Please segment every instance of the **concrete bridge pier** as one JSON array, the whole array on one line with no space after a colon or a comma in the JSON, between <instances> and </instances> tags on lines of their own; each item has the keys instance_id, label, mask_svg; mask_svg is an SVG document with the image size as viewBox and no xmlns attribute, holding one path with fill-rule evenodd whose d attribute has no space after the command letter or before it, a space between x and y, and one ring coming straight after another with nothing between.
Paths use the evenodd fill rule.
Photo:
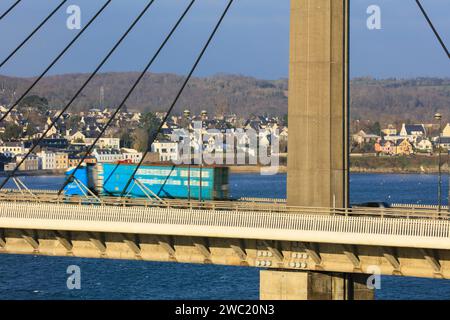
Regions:
<instances>
[{"instance_id":1,"label":"concrete bridge pier","mask_svg":"<svg viewBox=\"0 0 450 320\"><path fill-rule=\"evenodd\" d=\"M260 299L263 300L374 300L374 290L368 289L367 282L368 276L363 274L337 273L329 273L306 271L286 271L269 270L260 272Z\"/></svg>"},{"instance_id":2,"label":"concrete bridge pier","mask_svg":"<svg viewBox=\"0 0 450 320\"><path fill-rule=\"evenodd\" d=\"M290 63L289 88L289 146L287 196L288 205L318 207L337 207L342 208L348 206L348 104L349 66L348 56L349 38L349 0L291 0ZM336 300L359 299L373 299L373 292L367 289L365 278L360 275L308 272L261 271L261 299L329 299Z\"/></svg>"}]
</instances>

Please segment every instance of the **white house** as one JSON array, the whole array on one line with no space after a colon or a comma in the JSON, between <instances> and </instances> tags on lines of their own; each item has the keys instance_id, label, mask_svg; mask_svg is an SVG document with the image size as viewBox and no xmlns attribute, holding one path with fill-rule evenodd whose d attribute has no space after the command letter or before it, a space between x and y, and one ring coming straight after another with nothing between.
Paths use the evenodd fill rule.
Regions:
<instances>
[{"instance_id":1,"label":"white house","mask_svg":"<svg viewBox=\"0 0 450 320\"><path fill-rule=\"evenodd\" d=\"M25 148L23 143L19 142L6 142L0 145L0 153L5 153L7 152L15 155L27 153L27 149Z\"/></svg>"},{"instance_id":2,"label":"white house","mask_svg":"<svg viewBox=\"0 0 450 320\"><path fill-rule=\"evenodd\" d=\"M96 145L98 148L103 149L120 149L120 138L103 138L103 137L99 139ZM93 144L96 138L86 138L84 139L86 144L89 145Z\"/></svg>"},{"instance_id":3,"label":"white house","mask_svg":"<svg viewBox=\"0 0 450 320\"><path fill-rule=\"evenodd\" d=\"M400 133L401 136L412 136L414 139L415 140L419 137L426 137L427 133L426 132L425 126L423 124L419 124L411 125L403 124Z\"/></svg>"},{"instance_id":4,"label":"white house","mask_svg":"<svg viewBox=\"0 0 450 320\"><path fill-rule=\"evenodd\" d=\"M122 156L122 160L131 162L132 163L138 163L141 161L143 154L134 149L122 148L121 150Z\"/></svg>"},{"instance_id":5,"label":"white house","mask_svg":"<svg viewBox=\"0 0 450 320\"><path fill-rule=\"evenodd\" d=\"M92 153L92 155L96 158L98 163L116 163L123 160L123 156L119 149L95 149Z\"/></svg>"},{"instance_id":6,"label":"white house","mask_svg":"<svg viewBox=\"0 0 450 320\"><path fill-rule=\"evenodd\" d=\"M158 140L153 143L151 148L153 152L158 153L160 161L166 162L167 161L178 161L179 159L179 144L176 142L165 140L158 141Z\"/></svg>"},{"instance_id":7,"label":"white house","mask_svg":"<svg viewBox=\"0 0 450 320\"><path fill-rule=\"evenodd\" d=\"M56 153L49 151L42 151L36 154L38 156L40 161L38 162L40 163L39 168L43 170L52 170L56 169Z\"/></svg>"},{"instance_id":8,"label":"white house","mask_svg":"<svg viewBox=\"0 0 450 320\"><path fill-rule=\"evenodd\" d=\"M419 139L419 141L414 145L415 147L418 151L427 152L432 152L433 150L433 146L432 142L428 139Z\"/></svg>"},{"instance_id":9,"label":"white house","mask_svg":"<svg viewBox=\"0 0 450 320\"><path fill-rule=\"evenodd\" d=\"M368 134L362 130L359 131L359 132L353 135L353 140L359 144L374 142L375 142L381 138L380 136L372 134Z\"/></svg>"}]
</instances>

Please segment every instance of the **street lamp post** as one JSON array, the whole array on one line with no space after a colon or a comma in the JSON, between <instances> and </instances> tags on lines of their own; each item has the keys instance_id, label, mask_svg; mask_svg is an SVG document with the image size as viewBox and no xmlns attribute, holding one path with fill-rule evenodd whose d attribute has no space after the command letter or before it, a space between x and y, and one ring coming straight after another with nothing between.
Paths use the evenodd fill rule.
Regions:
<instances>
[{"instance_id":1,"label":"street lamp post","mask_svg":"<svg viewBox=\"0 0 450 320\"><path fill-rule=\"evenodd\" d=\"M199 202L202 202L202 186L203 172L202 174L203 166L203 154L204 150L203 145L203 140L202 131L200 134L201 138L200 145L200 168L199 179L200 177L199 186ZM201 113L201 130L203 130L203 124L205 120L206 120L208 115L207 111L203 110Z\"/></svg>"},{"instance_id":2,"label":"street lamp post","mask_svg":"<svg viewBox=\"0 0 450 320\"><path fill-rule=\"evenodd\" d=\"M438 144L439 156L438 173L439 177L438 178L438 211L441 212L442 206L442 157L441 146L442 126L442 116L440 113L436 113L434 117L438 122L439 120L439 131Z\"/></svg>"},{"instance_id":3,"label":"street lamp post","mask_svg":"<svg viewBox=\"0 0 450 320\"><path fill-rule=\"evenodd\" d=\"M190 112L189 110L185 110L184 112L184 116L186 120L186 127L188 138L187 137L188 141L187 142L189 147L188 158L189 156L188 167L188 199L190 202L191 198L191 184L190 179L191 155L190 132L189 128L190 122Z\"/></svg>"}]
</instances>

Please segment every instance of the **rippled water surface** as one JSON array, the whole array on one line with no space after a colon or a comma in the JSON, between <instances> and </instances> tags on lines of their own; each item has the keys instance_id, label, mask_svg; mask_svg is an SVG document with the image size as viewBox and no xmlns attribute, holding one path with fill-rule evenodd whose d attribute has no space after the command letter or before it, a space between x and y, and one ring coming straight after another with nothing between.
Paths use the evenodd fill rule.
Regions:
<instances>
[{"instance_id":1,"label":"rippled water surface","mask_svg":"<svg viewBox=\"0 0 450 320\"><path fill-rule=\"evenodd\" d=\"M158 263L135 261L98 260L52 257L32 256L0 255L0 299L258 299L259 273L257 269L249 268L176 264L172 263ZM437 175L370 175L354 174L351 178L351 202L376 201L437 204ZM382 277L382 289L376 292L377 299L450 299L450 281L394 277ZM262 176L255 174L231 175L231 192L233 197L267 197L284 198L286 193L286 175ZM31 188L57 188L62 181L62 177L26 177L22 179ZM69 265L77 265L81 267L82 289L71 291L67 289L66 283L67 277L66 270ZM444 195L448 194L448 182L445 178Z\"/></svg>"}]
</instances>

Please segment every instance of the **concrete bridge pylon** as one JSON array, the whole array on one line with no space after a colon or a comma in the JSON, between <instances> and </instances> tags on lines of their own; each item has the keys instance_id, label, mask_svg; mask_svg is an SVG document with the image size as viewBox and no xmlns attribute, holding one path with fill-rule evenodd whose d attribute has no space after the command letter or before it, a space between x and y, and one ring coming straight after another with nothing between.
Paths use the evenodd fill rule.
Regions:
<instances>
[{"instance_id":1,"label":"concrete bridge pylon","mask_svg":"<svg viewBox=\"0 0 450 320\"><path fill-rule=\"evenodd\" d=\"M349 0L291 0L290 54L288 123L289 129L287 195L288 205L314 207L348 207L349 195L348 165L349 72ZM261 299L338 300L373 299L373 291L367 288L365 276L340 273L261 271L260 294Z\"/></svg>"}]
</instances>

